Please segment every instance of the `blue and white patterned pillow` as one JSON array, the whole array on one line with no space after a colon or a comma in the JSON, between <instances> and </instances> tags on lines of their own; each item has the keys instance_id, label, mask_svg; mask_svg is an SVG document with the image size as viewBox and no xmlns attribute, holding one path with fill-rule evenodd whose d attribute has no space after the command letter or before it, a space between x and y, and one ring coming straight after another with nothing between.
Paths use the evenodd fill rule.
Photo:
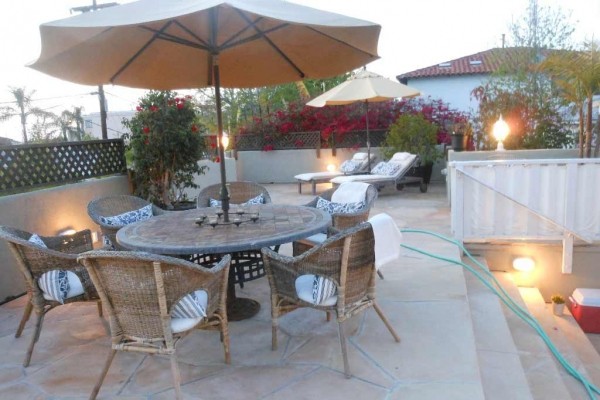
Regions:
<instances>
[{"instance_id":1,"label":"blue and white patterned pillow","mask_svg":"<svg viewBox=\"0 0 600 400\"><path fill-rule=\"evenodd\" d=\"M103 241L104 249L107 250L116 250L116 248L112 241L111 240L107 235L103 235Z\"/></svg>"},{"instance_id":2,"label":"blue and white patterned pillow","mask_svg":"<svg viewBox=\"0 0 600 400\"><path fill-rule=\"evenodd\" d=\"M353 160L345 160L340 166L340 171L344 173L345 174L351 174L357 172L361 164L361 163L357 162Z\"/></svg>"},{"instance_id":3,"label":"blue and white patterned pillow","mask_svg":"<svg viewBox=\"0 0 600 400\"><path fill-rule=\"evenodd\" d=\"M30 242L38 246L43 248L47 248L46 244L43 241L40 236L34 233L35 234L32 234L28 240Z\"/></svg>"},{"instance_id":4,"label":"blue and white patterned pillow","mask_svg":"<svg viewBox=\"0 0 600 400\"><path fill-rule=\"evenodd\" d=\"M240 203L241 206L252 205L264 204L264 197L262 193L260 193L260 194L256 196L241 204ZM223 203L219 200L215 200L217 199L210 198L209 201L210 207L221 207ZM239 204L230 204L230 206L236 206Z\"/></svg>"},{"instance_id":5,"label":"blue and white patterned pillow","mask_svg":"<svg viewBox=\"0 0 600 400\"><path fill-rule=\"evenodd\" d=\"M319 196L317 200L316 208L325 211L330 214L349 213L355 213L362 210L366 206L364 201L353 203L337 203L329 201Z\"/></svg>"},{"instance_id":6,"label":"blue and white patterned pillow","mask_svg":"<svg viewBox=\"0 0 600 400\"><path fill-rule=\"evenodd\" d=\"M152 205L153 204L149 204L139 209L127 212L114 216L109 217L105 217L101 216L100 221L105 224L113 226L120 226L127 225L132 223L149 219L153 216Z\"/></svg>"},{"instance_id":7,"label":"blue and white patterned pillow","mask_svg":"<svg viewBox=\"0 0 600 400\"><path fill-rule=\"evenodd\" d=\"M41 275L38 280L38 284L41 290L50 298L62 304L67 297L70 287L67 271L61 270L52 270Z\"/></svg>"},{"instance_id":8,"label":"blue and white patterned pillow","mask_svg":"<svg viewBox=\"0 0 600 400\"><path fill-rule=\"evenodd\" d=\"M202 290L198 290L184 296L178 303L174 305L171 311L171 318L201 318L206 317L206 310L208 299L207 291Z\"/></svg>"},{"instance_id":9,"label":"blue and white patterned pillow","mask_svg":"<svg viewBox=\"0 0 600 400\"><path fill-rule=\"evenodd\" d=\"M371 172L372 174L379 175L392 176L397 173L400 169L400 165L393 163L380 162L375 166Z\"/></svg>"}]
</instances>

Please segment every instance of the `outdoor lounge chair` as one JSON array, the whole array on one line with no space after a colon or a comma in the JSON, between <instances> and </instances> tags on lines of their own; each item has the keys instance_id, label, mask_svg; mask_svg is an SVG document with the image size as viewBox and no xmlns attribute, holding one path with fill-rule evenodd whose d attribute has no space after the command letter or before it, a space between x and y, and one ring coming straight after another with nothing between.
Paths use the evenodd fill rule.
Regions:
<instances>
[{"instance_id":1,"label":"outdoor lounge chair","mask_svg":"<svg viewBox=\"0 0 600 400\"><path fill-rule=\"evenodd\" d=\"M228 272L230 257L226 256L210 269L180 259L140 252L91 251L81 255L78 261L85 266L105 305L109 316L111 336L111 350L89 399L96 398L117 351L127 351L170 356L176 398L181 400L180 375L176 355L176 346L178 341L196 328L219 329L225 356L225 363L230 364L228 321L226 310L226 299Z\"/></svg>"},{"instance_id":2,"label":"outdoor lounge chair","mask_svg":"<svg viewBox=\"0 0 600 400\"><path fill-rule=\"evenodd\" d=\"M417 165L418 159L416 155L404 152L399 152L394 154L392 158L387 162L382 161L374 167L370 174L364 174L345 176L339 176L329 180L335 187L345 182L364 182L369 183L375 186L379 189L389 184L399 185L404 177L411 168Z\"/></svg>"},{"instance_id":3,"label":"outdoor lounge chair","mask_svg":"<svg viewBox=\"0 0 600 400\"><path fill-rule=\"evenodd\" d=\"M87 207L88 215L94 222L100 226L103 236L103 242L106 249L117 250L127 250L118 244L116 237L118 230L125 225L153 216L163 214L165 211L145 200L136 196L126 195L116 195L99 198L91 201Z\"/></svg>"},{"instance_id":4,"label":"outdoor lounge chair","mask_svg":"<svg viewBox=\"0 0 600 400\"><path fill-rule=\"evenodd\" d=\"M89 251L93 249L90 229L83 230L71 235L59 236L39 236L20 230L0 225L0 238L6 240L9 248L17 260L17 264L25 279L28 300L15 337L20 337L33 310L37 318L34 331L23 364L24 368L29 365L34 347L40 336L45 315L51 310L61 305L75 302L92 301L97 303L99 315L102 316L102 306L97 292L85 268L77 262L78 253Z\"/></svg>"},{"instance_id":5,"label":"outdoor lounge chair","mask_svg":"<svg viewBox=\"0 0 600 400\"><path fill-rule=\"evenodd\" d=\"M344 175L349 175L363 173L368 171L369 162L367 153L358 152L354 154L351 160L344 161L340 166L339 171L334 171L305 173L297 175L294 178L298 180L298 193L301 194L301 189L302 183L311 183L312 187L312 194L316 195L316 184L328 182L333 178ZM373 164L375 157L371 154L371 166Z\"/></svg>"},{"instance_id":6,"label":"outdoor lounge chair","mask_svg":"<svg viewBox=\"0 0 600 400\"><path fill-rule=\"evenodd\" d=\"M262 250L271 290L272 340L272 349L276 350L278 345L277 334L280 316L301 307L308 307L327 312L336 313L345 374L348 379L351 375L346 348L346 340L343 324L348 319L369 307L373 307L396 341L401 340L375 301L375 246L373 230L370 223L363 223L339 233L329 238L323 243L296 257L283 256L266 248Z\"/></svg>"}]
</instances>

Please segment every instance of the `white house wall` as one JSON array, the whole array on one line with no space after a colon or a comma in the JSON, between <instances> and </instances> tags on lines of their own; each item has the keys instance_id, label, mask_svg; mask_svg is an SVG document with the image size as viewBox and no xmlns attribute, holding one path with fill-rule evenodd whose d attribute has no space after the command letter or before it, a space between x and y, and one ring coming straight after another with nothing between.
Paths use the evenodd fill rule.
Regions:
<instances>
[{"instance_id":1,"label":"white house wall","mask_svg":"<svg viewBox=\"0 0 600 400\"><path fill-rule=\"evenodd\" d=\"M468 76L448 76L424 78L417 78L409 79L407 84L421 91L421 95L425 97L429 96L435 99L438 98L449 104L451 108L466 112L478 110L478 103L475 99L471 99L471 91L488 80L488 75L470 75Z\"/></svg>"},{"instance_id":2,"label":"white house wall","mask_svg":"<svg viewBox=\"0 0 600 400\"><path fill-rule=\"evenodd\" d=\"M131 119L136 111L116 111L107 113L107 129L108 139L120 139L123 133L129 133L129 129L123 126L122 123L123 118ZM100 113L92 113L84 116L84 131L89 134L98 139L102 138L100 115Z\"/></svg>"}]
</instances>

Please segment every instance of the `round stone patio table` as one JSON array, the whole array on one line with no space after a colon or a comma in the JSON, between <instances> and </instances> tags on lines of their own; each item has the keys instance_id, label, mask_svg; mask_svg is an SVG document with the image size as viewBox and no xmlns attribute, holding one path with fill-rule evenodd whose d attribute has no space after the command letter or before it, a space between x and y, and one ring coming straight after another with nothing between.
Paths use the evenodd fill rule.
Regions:
<instances>
[{"instance_id":1,"label":"round stone patio table","mask_svg":"<svg viewBox=\"0 0 600 400\"><path fill-rule=\"evenodd\" d=\"M332 222L329 214L316 208L301 206L268 204L247 206L240 209L245 213L239 216L242 222L236 226L234 222L237 215L234 206L230 212L230 223L226 225L222 224L222 217L218 219L220 224L213 227L208 222L217 216L218 208L202 208L185 211L170 212L139 222L128 225L119 230L116 237L119 243L128 249L172 256L212 255L219 256L225 254L249 251L288 243L324 231ZM256 314L261 307L254 299L239 298L235 295L235 284L230 274L228 290L228 318L233 321L248 318ZM258 219L255 223L249 219L258 213ZM196 223L202 216L206 217L200 226ZM212 262L214 258L207 258Z\"/></svg>"}]
</instances>

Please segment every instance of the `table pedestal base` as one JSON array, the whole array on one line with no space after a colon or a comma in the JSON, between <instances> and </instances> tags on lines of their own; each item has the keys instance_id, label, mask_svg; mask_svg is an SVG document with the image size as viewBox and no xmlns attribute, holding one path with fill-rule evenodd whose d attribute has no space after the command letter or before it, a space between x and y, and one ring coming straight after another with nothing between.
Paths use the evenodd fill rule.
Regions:
<instances>
[{"instance_id":1,"label":"table pedestal base","mask_svg":"<svg viewBox=\"0 0 600 400\"><path fill-rule=\"evenodd\" d=\"M260 304L258 301L248 298L239 298L235 298L227 301L227 313L228 321L238 321L250 318L257 314L260 310Z\"/></svg>"}]
</instances>

